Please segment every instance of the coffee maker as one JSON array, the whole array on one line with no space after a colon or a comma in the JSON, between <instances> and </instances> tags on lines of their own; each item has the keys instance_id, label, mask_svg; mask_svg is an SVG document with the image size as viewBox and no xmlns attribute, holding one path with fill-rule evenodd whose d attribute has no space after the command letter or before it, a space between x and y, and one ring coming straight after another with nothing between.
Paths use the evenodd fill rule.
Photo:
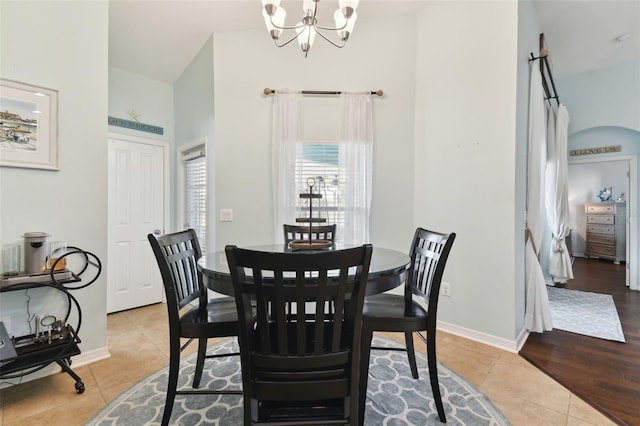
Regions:
<instances>
[{"instance_id":1,"label":"coffee maker","mask_svg":"<svg viewBox=\"0 0 640 426\"><path fill-rule=\"evenodd\" d=\"M49 236L46 232L27 232L23 234L24 242L24 258L25 274L30 275L44 273L46 266L46 258L47 240Z\"/></svg>"}]
</instances>

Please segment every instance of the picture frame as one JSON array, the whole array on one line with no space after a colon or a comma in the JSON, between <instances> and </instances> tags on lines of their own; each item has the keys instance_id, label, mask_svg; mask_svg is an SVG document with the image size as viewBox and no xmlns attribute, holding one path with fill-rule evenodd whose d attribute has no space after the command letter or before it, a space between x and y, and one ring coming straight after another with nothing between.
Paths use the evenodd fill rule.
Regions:
<instances>
[{"instance_id":1,"label":"picture frame","mask_svg":"<svg viewBox=\"0 0 640 426\"><path fill-rule=\"evenodd\" d=\"M51 89L0 78L0 166L52 170L58 170L58 91Z\"/></svg>"}]
</instances>

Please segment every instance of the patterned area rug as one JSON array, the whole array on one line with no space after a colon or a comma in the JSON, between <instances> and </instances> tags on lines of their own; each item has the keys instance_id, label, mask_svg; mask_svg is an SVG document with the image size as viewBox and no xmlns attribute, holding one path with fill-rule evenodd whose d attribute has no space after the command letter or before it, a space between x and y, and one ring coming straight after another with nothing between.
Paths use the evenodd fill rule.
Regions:
<instances>
[{"instance_id":1,"label":"patterned area rug","mask_svg":"<svg viewBox=\"0 0 640 426\"><path fill-rule=\"evenodd\" d=\"M625 342L624 336L616 308L612 296L608 295L553 287L547 287L550 305L553 327L559 329L575 333L603 339L621 342Z\"/></svg>"},{"instance_id":2,"label":"patterned area rug","mask_svg":"<svg viewBox=\"0 0 640 426\"><path fill-rule=\"evenodd\" d=\"M412 380L405 354L391 351L372 351L365 420L366 425L391 425L395 426L410 425L440 425L430 389L426 359L422 354L417 353L420 379ZM142 380L114 400L88 422L91 426L120 425L148 425L160 423L164 404L168 368L164 368ZM438 368L440 384L448 425L509 425L508 421L485 395L448 368L440 364ZM172 413L171 424L180 425L220 425L225 426L242 424L242 397L238 395L177 396ZM239 357L228 357L209 362L218 362L216 369L204 370L201 387L237 389L242 388ZM184 358L182 369L178 384L179 388L190 388L195 362L195 353ZM237 349L236 339L229 339L208 348L210 353L222 353ZM374 345L379 346L391 346L397 343L374 336Z\"/></svg>"}]
</instances>

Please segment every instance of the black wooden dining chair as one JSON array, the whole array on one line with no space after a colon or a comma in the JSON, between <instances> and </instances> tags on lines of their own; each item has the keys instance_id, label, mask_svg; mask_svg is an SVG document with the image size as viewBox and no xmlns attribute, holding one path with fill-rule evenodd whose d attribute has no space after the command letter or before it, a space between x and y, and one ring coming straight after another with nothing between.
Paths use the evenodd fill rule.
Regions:
<instances>
[{"instance_id":1,"label":"black wooden dining chair","mask_svg":"<svg viewBox=\"0 0 640 426\"><path fill-rule=\"evenodd\" d=\"M194 339L198 340L197 359L192 387L198 389L202 375L205 359L235 355L240 353L226 353L215 355L206 355L207 338L238 336L239 326L235 301L233 297L223 297L209 300L207 290L204 286L201 273L197 270L197 261L201 256L201 251L195 231L189 230L158 236L149 233L148 238L158 264L163 281L168 310L170 347L169 374L164 412L161 425L168 425L176 395L197 393L208 394L242 394L242 391L194 390L177 390L177 384L181 353ZM181 338L190 339L181 347Z\"/></svg>"},{"instance_id":2,"label":"black wooden dining chair","mask_svg":"<svg viewBox=\"0 0 640 426\"><path fill-rule=\"evenodd\" d=\"M372 251L371 244L344 250L317 252L302 251L290 253L262 252L227 246L226 253L235 293L240 324L240 344L244 397L244 424L306 424L357 424L358 380L361 342L362 310ZM251 306L252 301L257 307L257 318L254 325Z\"/></svg>"},{"instance_id":3,"label":"black wooden dining chair","mask_svg":"<svg viewBox=\"0 0 640 426\"><path fill-rule=\"evenodd\" d=\"M335 243L336 228L336 224L328 225L316 225L312 226L283 224L284 240L286 245L287 244L295 240L309 240L309 234L311 234L311 240L327 240Z\"/></svg>"},{"instance_id":4,"label":"black wooden dining chair","mask_svg":"<svg viewBox=\"0 0 640 426\"><path fill-rule=\"evenodd\" d=\"M414 332L426 343L428 367L432 392L440 421L447 423L438 382L436 347L436 318L440 287L445 266L456 234L445 234L418 228L415 232L410 251L410 264L404 288L404 295L384 293L367 297L363 313L363 335L359 402L360 424L364 424L364 413L368 375L370 349L393 350L406 351L413 379L418 379L418 372L413 341ZM405 336L405 348L370 347L373 335L375 331L388 332L403 332ZM426 310L417 300L424 303ZM420 332L426 332L425 336Z\"/></svg>"}]
</instances>

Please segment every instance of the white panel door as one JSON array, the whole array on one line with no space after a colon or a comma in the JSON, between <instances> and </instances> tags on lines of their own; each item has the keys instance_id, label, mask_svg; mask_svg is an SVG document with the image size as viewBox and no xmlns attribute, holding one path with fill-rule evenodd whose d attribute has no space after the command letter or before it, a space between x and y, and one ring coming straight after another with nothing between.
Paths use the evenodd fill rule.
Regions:
<instances>
[{"instance_id":1,"label":"white panel door","mask_svg":"<svg viewBox=\"0 0 640 426\"><path fill-rule=\"evenodd\" d=\"M158 267L147 239L147 234L163 232L165 217L164 197L165 167L165 147L157 144L148 144L127 140L109 139L109 179L108 195L109 227L107 312L110 313L142 306L162 301L163 289Z\"/></svg>"}]
</instances>

